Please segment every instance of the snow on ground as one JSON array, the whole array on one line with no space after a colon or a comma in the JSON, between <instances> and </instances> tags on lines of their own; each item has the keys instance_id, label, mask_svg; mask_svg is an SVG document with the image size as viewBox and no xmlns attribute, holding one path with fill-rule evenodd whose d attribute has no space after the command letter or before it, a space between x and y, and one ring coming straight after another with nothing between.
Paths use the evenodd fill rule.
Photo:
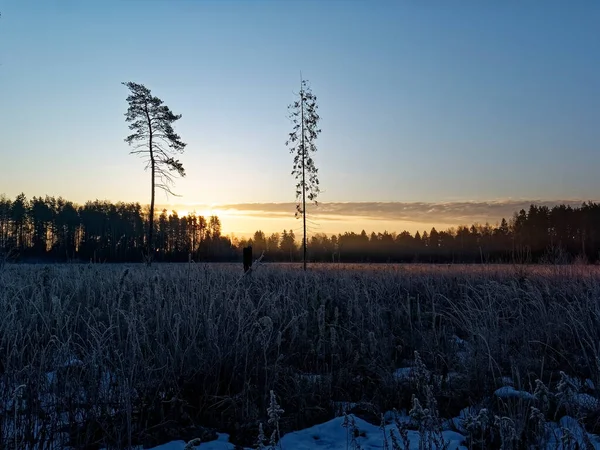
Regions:
<instances>
[{"instance_id":1,"label":"snow on ground","mask_svg":"<svg viewBox=\"0 0 600 450\"><path fill-rule=\"evenodd\" d=\"M358 404L349 402L334 402L339 417L303 430L288 433L281 438L281 448L288 450L320 449L325 450L347 450L353 448L350 430L344 427L343 413L347 413ZM586 441L591 442L594 448L600 450L600 438L585 431L575 419L565 416L556 423L547 423L547 449L560 448L566 430L581 447L585 448ZM349 413L348 418L353 417L358 431L357 444L364 450L384 449L384 434L380 427L369 423ZM443 438L449 445L448 450L465 449L464 440L462 421L473 410L466 408L457 417L444 421ZM534 397L530 392L516 389L511 377L503 377L502 382L504 386L493 392L497 398L533 401ZM228 434L219 434L219 438L188 449L213 450L234 450L235 446L229 442ZM598 407L600 401L591 395L583 393L574 393L569 399L579 407L591 409ZM400 367L393 374L393 378L401 383L410 381L414 376L414 367ZM156 447L150 450L184 450L186 445L185 441L175 441ZM418 431L408 430L408 437L411 449L418 449L420 438ZM574 378L568 379L576 389L593 386L591 380L580 381ZM391 429L399 439L398 431L395 424L385 425L385 434L389 444ZM408 416L398 416L399 422L411 422ZM307 376L306 382L318 382L317 377ZM384 415L387 423L395 413L389 412ZM448 375L448 382L453 378Z\"/></svg>"},{"instance_id":2,"label":"snow on ground","mask_svg":"<svg viewBox=\"0 0 600 450\"><path fill-rule=\"evenodd\" d=\"M505 386L496 390L494 394L498 397L506 399L507 398L520 398L518 399L533 401L535 397L530 393L526 391L517 390L510 386Z\"/></svg>"},{"instance_id":3,"label":"snow on ground","mask_svg":"<svg viewBox=\"0 0 600 450\"><path fill-rule=\"evenodd\" d=\"M353 448L349 436L348 430L343 427L344 417L338 417L327 422L302 430L286 434L281 440L281 448L288 450L306 450L310 449L331 450L347 450ZM548 423L548 434L547 449L563 448L560 445L564 434L563 429L569 430L573 438L581 447L586 449L584 435L586 433L594 449L600 449L600 438L585 432L577 420L566 415L556 423ZM350 415L347 417L354 417L355 423L359 431L359 436L356 440L362 450L380 450L384 448L382 431L379 427L354 416ZM200 450L234 450L235 446L229 442L229 435L222 433L217 440L207 442L190 448ZM467 448L462 444L464 437L460 433L452 431L443 431L443 437L449 444L448 450L462 450ZM153 448L150 450L184 450L186 445L185 441L174 441ZM417 431L408 431L410 449L419 449L419 435ZM394 425L389 425L384 428L389 441L390 428L398 436L397 429ZM459 424L459 417L454 419Z\"/></svg>"},{"instance_id":4,"label":"snow on ground","mask_svg":"<svg viewBox=\"0 0 600 450\"><path fill-rule=\"evenodd\" d=\"M281 447L286 450L320 449L325 450L347 450L353 448L350 429L344 426L344 415L359 404L351 402L333 402L338 416L330 421L284 435L281 440ZM600 450L600 438L586 432L574 418L565 415L556 423L548 423L547 448L556 448L556 444L560 444L566 429L574 440L584 448L587 440L591 441L594 448ZM600 401L591 394L579 391L595 389L594 383L590 379L582 380L561 374L572 390L568 398L568 403L580 409L595 410L600 406ZM384 449L384 434L380 426L371 424L349 413L347 418L353 418L358 432L356 443L364 450ZM457 417L443 421L442 437L449 445L448 450L464 449L464 431L462 420L475 410L466 407ZM527 391L515 389L513 381L510 377L502 377L502 386L494 392L496 398L534 401L534 396ZM232 450L236 448L229 440L229 435L225 433L217 433L218 439L187 448L187 449L214 450ZM52 388L64 375L61 370L73 366L84 365L81 361L72 357L59 364L57 370L46 373L47 387ZM398 418L391 411L383 415L386 420L385 435L389 444L391 431L399 438L398 430L392 419L393 416L401 423L412 422L404 411ZM112 385L115 381L115 375L105 370L100 378L100 391L103 396L110 397ZM415 377L415 367L400 367L393 374L393 378L400 383L407 383ZM179 439L156 447L150 450L186 450L186 442ZM328 381L319 375L300 374L299 380L311 384ZM54 405L56 400L51 388L48 392L40 397L42 407ZM420 439L418 431L408 430L408 437L411 449L418 449ZM0 403L0 412L9 411L14 407L15 395L11 400ZM447 382L461 376L457 373L448 373ZM68 421L66 417L61 417L62 421ZM15 393L20 389L15 387ZM424 375L430 375L429 371ZM13 425L8 423L9 428Z\"/></svg>"},{"instance_id":5,"label":"snow on ground","mask_svg":"<svg viewBox=\"0 0 600 450\"><path fill-rule=\"evenodd\" d=\"M393 377L396 381L403 382L409 382L413 377L413 373L414 369L411 367L402 367L397 369L396 369L393 375Z\"/></svg>"},{"instance_id":6,"label":"snow on ground","mask_svg":"<svg viewBox=\"0 0 600 450\"><path fill-rule=\"evenodd\" d=\"M347 429L343 427L344 417L339 417L319 425L299 431L286 434L281 441L283 448L293 450L318 449L337 450L344 450L350 448ZM383 431L377 426L355 417L355 424L359 431L357 442L363 450L383 449ZM466 448L459 445L465 437L455 432L443 431L444 438L449 444L449 450ZM411 444L411 448L418 449L419 437L418 432L409 430L408 434ZM389 441L390 428L398 436L396 425L389 425L384 428Z\"/></svg>"},{"instance_id":7,"label":"snow on ground","mask_svg":"<svg viewBox=\"0 0 600 450\"><path fill-rule=\"evenodd\" d=\"M597 410L599 403L598 399L597 399L591 395L584 393L578 393L580 394L575 394L571 400L573 404L581 408L586 410L591 411Z\"/></svg>"},{"instance_id":8,"label":"snow on ground","mask_svg":"<svg viewBox=\"0 0 600 450\"><path fill-rule=\"evenodd\" d=\"M310 449L333 450L345 450L352 448L348 429L343 427L344 417L338 417L327 422L309 428L284 435L281 440L281 447L286 450L306 450ZM378 427L354 416L355 424L359 431L359 436L356 440L362 450L378 450L383 449L383 431ZM201 444L195 449L206 450L234 450L234 445L228 442L227 434L221 434L219 440ZM467 449L459 444L465 439L461 434L451 431L443 431L443 437L450 444L448 450ZM183 450L185 446L185 441L174 441L167 444L152 448L152 450ZM419 449L419 436L417 431L409 431L410 449ZM399 438L395 425L388 425L384 428L388 441L391 428Z\"/></svg>"},{"instance_id":9,"label":"snow on ground","mask_svg":"<svg viewBox=\"0 0 600 450\"><path fill-rule=\"evenodd\" d=\"M220 433L217 440L212 441L200 444L200 446L192 447L193 449L210 450L232 450L235 448L234 445L229 442L229 435L225 433ZM183 450L187 443L181 440L179 441L175 441L152 448L152 450Z\"/></svg>"},{"instance_id":10,"label":"snow on ground","mask_svg":"<svg viewBox=\"0 0 600 450\"><path fill-rule=\"evenodd\" d=\"M568 416L564 416L559 420L558 424L554 423L549 424L549 440L546 446L547 449L552 449L557 448L557 444L560 444L565 433L564 433L563 429L569 430L574 440L576 441L580 448L587 448L585 439L583 435L587 435L587 437L592 444L594 449L600 449L600 437L587 433L581 426L575 418Z\"/></svg>"}]
</instances>

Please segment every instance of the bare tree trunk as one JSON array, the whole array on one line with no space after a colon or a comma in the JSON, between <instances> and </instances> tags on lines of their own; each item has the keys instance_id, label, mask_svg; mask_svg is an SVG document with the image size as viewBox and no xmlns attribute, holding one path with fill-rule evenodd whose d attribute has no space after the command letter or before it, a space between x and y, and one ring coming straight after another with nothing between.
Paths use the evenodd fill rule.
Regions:
<instances>
[{"instance_id":1,"label":"bare tree trunk","mask_svg":"<svg viewBox=\"0 0 600 450\"><path fill-rule=\"evenodd\" d=\"M151 169L151 199L149 217L148 239L147 246L148 251L147 260L147 264L151 266L152 259L154 254L153 237L154 216L155 198L155 164L154 159L152 156ZM150 140L151 143L151 137Z\"/></svg>"},{"instance_id":2,"label":"bare tree trunk","mask_svg":"<svg viewBox=\"0 0 600 450\"><path fill-rule=\"evenodd\" d=\"M302 157L302 198L303 220L303 270L306 271L307 244L306 239L306 195L305 172L305 155L306 151L305 148L304 125L304 93L301 89L301 135Z\"/></svg>"},{"instance_id":3,"label":"bare tree trunk","mask_svg":"<svg viewBox=\"0 0 600 450\"><path fill-rule=\"evenodd\" d=\"M152 124L150 116L146 105L146 117L148 122L149 134L149 149L151 164L151 196L150 211L148 235L148 239L147 246L148 250L147 261L147 265L150 266L152 262L154 254L153 235L155 196L155 174L156 164L153 152L153 139Z\"/></svg>"}]
</instances>

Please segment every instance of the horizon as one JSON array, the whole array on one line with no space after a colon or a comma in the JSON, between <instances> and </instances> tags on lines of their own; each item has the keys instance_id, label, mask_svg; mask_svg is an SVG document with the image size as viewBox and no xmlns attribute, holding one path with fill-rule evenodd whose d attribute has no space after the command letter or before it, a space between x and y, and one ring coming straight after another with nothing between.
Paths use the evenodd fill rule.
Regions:
<instances>
[{"instance_id":1,"label":"horizon","mask_svg":"<svg viewBox=\"0 0 600 450\"><path fill-rule=\"evenodd\" d=\"M430 231L433 227L438 231L444 231L462 226L470 226L475 224L497 226L503 218L510 222L511 218L521 210L527 211L531 205L552 207L561 205L579 207L585 202L600 203L593 199L569 199L551 200L529 199L507 199L485 202L449 202L441 203L409 202L339 202L321 203L317 206L308 204L307 213L308 224L307 237L319 234L336 235L348 232L400 233L406 230L413 235L417 232ZM155 217L159 216L165 209L170 216L175 211L180 218L192 213L206 218L215 215L219 217L224 235L243 239L252 237L257 230L267 234L280 233L284 230L292 230L298 235L301 231L301 221L293 216L295 203L286 202L256 203L234 204L155 204ZM116 205L121 200L99 199L80 201L64 198L78 206L82 206L89 201L109 202ZM149 208L149 204L142 202L122 202L126 203L138 203L143 208ZM0 199L4 197L13 200L4 193L0 192ZM34 197L24 193L28 201Z\"/></svg>"},{"instance_id":2,"label":"horizon","mask_svg":"<svg viewBox=\"0 0 600 450\"><path fill-rule=\"evenodd\" d=\"M411 202L331 202L307 207L308 236L323 233L330 235L351 232L359 233L364 230L367 234L383 232L396 233L407 231L413 235L417 232L430 231L433 227L438 231L444 231L462 226L470 226L474 224L497 226L503 218L509 221L521 210L527 211L531 205L552 207L559 205L578 207L585 202L598 203L592 199L553 200L525 199L515 200L510 199L487 202L457 202L435 203ZM157 212L166 209L168 214L175 210L180 217L193 212L206 217L215 214L221 221L224 233L240 238L252 237L255 231L261 230L267 234L278 233L285 229L291 229L298 235L301 231L301 221L293 217L295 203L256 203L209 205L161 205ZM239 231L235 226L246 228Z\"/></svg>"},{"instance_id":3,"label":"horizon","mask_svg":"<svg viewBox=\"0 0 600 450\"><path fill-rule=\"evenodd\" d=\"M128 131L125 119L127 89L120 84L128 80L143 83L181 118L174 127L188 147L180 157L188 176L176 180L173 190L182 196L167 198L157 190L157 209L219 211L224 233L247 236L260 229L276 232L301 227L293 213L295 182L290 174L293 159L284 143L291 128L286 111L299 87L300 71L307 78L317 98L322 121L315 159L321 183L320 205L338 205L331 211L310 207L316 224L309 224L309 233L366 230L411 231L480 222L496 223L511 204L584 202L600 191L596 169L600 164L600 128L596 126L600 102L600 54L594 46L600 37L600 4L592 1L569 6L556 0L529 6L517 2L489 5L467 2L459 6L437 1L424 5L361 1L339 2L149 2L142 11L132 2L7 1L0 12L0 81L3 163L0 191L13 198L20 193L50 193L81 204L93 198L150 204L149 174L124 141ZM152 55L138 52L141 44L154 36L148 29L161 29L165 38L155 39ZM413 216L380 208L383 203L409 208ZM308 23L312 31L300 39L291 30ZM297 53L310 55L298 62Z\"/></svg>"}]
</instances>

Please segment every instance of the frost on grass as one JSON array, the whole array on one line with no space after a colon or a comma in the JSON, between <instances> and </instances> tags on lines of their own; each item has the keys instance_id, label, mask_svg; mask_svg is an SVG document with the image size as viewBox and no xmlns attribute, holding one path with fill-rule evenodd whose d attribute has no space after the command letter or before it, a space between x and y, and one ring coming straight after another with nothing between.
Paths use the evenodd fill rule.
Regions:
<instances>
[{"instance_id":1,"label":"frost on grass","mask_svg":"<svg viewBox=\"0 0 600 450\"><path fill-rule=\"evenodd\" d=\"M196 437L198 423L227 433L247 447L255 444L259 422L265 424L266 446L273 432L266 409L271 388L277 393L276 403L281 410L279 434L283 443L292 430L326 422L335 415L367 410L373 423L383 414L388 427L392 408L414 413L409 431L419 433L417 419L445 433L460 410L471 406L476 415L484 406L490 408L490 428L495 416L511 420L520 443L534 445L532 430L544 420L545 426L564 416L589 416L588 427L600 407L594 387L600 378L598 346L600 274L599 267L525 267L492 266L439 268L421 265L401 266L319 266L304 274L292 266L264 265L250 277L241 277L238 265L101 265L72 265L54 266L7 265L0 275L0 448L49 445L51 439L64 447L97 444L110 449L157 445L179 439L186 443ZM544 381L550 395L537 389L535 376ZM497 423L508 433L510 420ZM531 421L530 405L539 411ZM479 430L470 423L476 440Z\"/></svg>"}]
</instances>

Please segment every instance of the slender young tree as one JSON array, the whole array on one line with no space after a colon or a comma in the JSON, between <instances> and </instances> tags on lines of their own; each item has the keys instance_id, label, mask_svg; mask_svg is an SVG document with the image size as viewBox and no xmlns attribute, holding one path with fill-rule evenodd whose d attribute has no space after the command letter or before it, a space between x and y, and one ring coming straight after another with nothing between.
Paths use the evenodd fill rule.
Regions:
<instances>
[{"instance_id":1,"label":"slender young tree","mask_svg":"<svg viewBox=\"0 0 600 450\"><path fill-rule=\"evenodd\" d=\"M181 141L180 136L173 130L173 123L180 119L181 115L174 114L159 98L152 95L150 90L143 85L132 82L121 83L129 88L131 94L126 98L129 106L125 115L130 129L134 132L124 139L133 149L129 154L137 154L144 158L146 165L145 169L151 169L151 198L147 239L147 264L151 263L154 251L153 239L155 194L156 188L161 189L168 194L176 195L170 190L174 182L173 176L178 175L185 178L185 171L181 162L173 157L176 153L182 153L187 144Z\"/></svg>"},{"instance_id":2,"label":"slender young tree","mask_svg":"<svg viewBox=\"0 0 600 450\"><path fill-rule=\"evenodd\" d=\"M306 205L307 199L317 204L316 200L320 191L319 187L318 172L311 154L317 151L315 141L321 131L318 126L320 118L317 112L317 98L312 92L307 81L301 78L301 89L297 96L297 100L288 106L289 117L293 125L293 129L286 143L294 157L292 174L297 181L296 188L296 218L302 217L303 223L303 238L302 242L303 252L303 269L306 270L307 250Z\"/></svg>"}]
</instances>

